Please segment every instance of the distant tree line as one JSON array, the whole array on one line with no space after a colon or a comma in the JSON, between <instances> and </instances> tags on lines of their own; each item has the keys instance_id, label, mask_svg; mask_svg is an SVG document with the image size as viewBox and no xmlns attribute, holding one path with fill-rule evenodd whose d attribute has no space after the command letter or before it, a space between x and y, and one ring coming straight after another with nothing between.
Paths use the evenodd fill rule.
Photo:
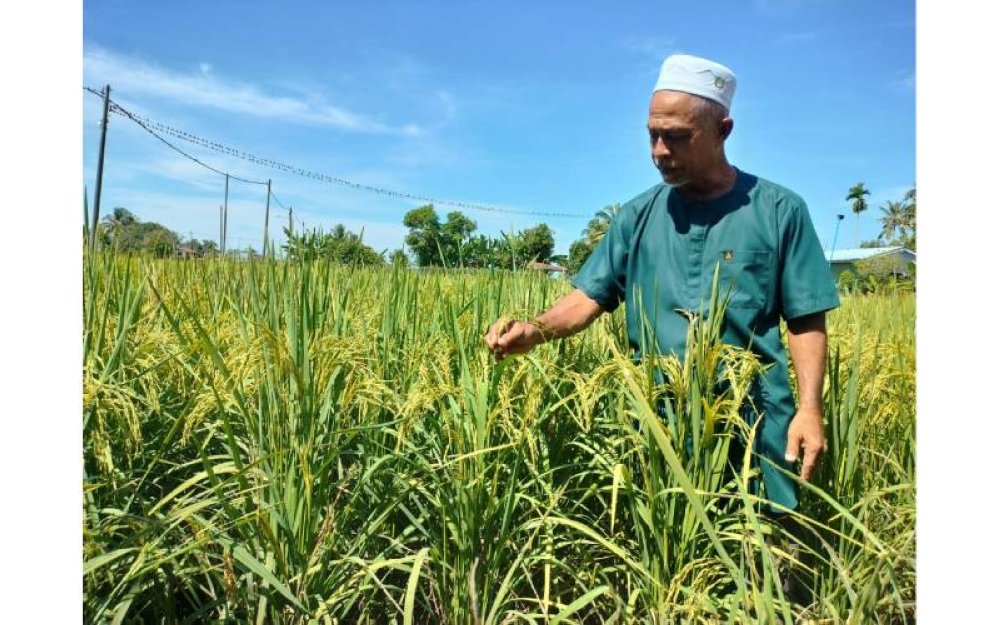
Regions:
<instances>
[{"instance_id":1,"label":"distant tree line","mask_svg":"<svg viewBox=\"0 0 1000 625\"><path fill-rule=\"evenodd\" d=\"M104 217L98 225L96 236L98 244L104 249L128 254L141 253L161 258L173 256L179 253L198 257L217 255L219 251L218 243L214 240L208 239L200 240L193 238L185 240L177 233L158 223L139 219L134 213L123 207L115 207L112 212ZM228 254L255 253L252 247L245 250L227 250Z\"/></svg>"},{"instance_id":2,"label":"distant tree line","mask_svg":"<svg viewBox=\"0 0 1000 625\"><path fill-rule=\"evenodd\" d=\"M524 269L530 262L553 263L565 267L570 274L576 273L596 247L620 209L620 204L605 206L589 221L580 238L571 244L568 255L554 255L554 233L548 224L542 223L518 231L504 232L498 238L477 233L477 223L460 211L448 212L443 223L433 205L428 204L406 212L402 223L409 229L404 241L410 256L402 249L378 251L363 242L363 233L354 233L339 223L328 231L318 228L294 232L285 227L286 242L281 247L288 259L295 261L325 260L343 264L372 266L413 264L423 267ZM143 221L124 207L116 207L98 226L97 238L102 247L128 253L148 253L158 257L170 257L180 252L200 257L219 254L218 243L213 240L182 239L178 234L156 222ZM226 254L239 254L244 252L230 249ZM254 248L247 248L246 253L255 254Z\"/></svg>"},{"instance_id":3,"label":"distant tree line","mask_svg":"<svg viewBox=\"0 0 1000 625\"><path fill-rule=\"evenodd\" d=\"M291 261L312 261L321 259L343 264L373 266L385 265L386 261L385 256L364 243L361 235L349 231L341 224L336 224L330 232L325 232L321 229L308 230L297 234L284 227L287 240L286 244L282 246Z\"/></svg>"},{"instance_id":4,"label":"distant tree line","mask_svg":"<svg viewBox=\"0 0 1000 625\"><path fill-rule=\"evenodd\" d=\"M495 268L522 269L530 262L550 262L553 256L554 236L550 227L544 223L517 232L503 233L501 237L491 237L481 234L475 235L477 223L459 211L449 212L442 223L433 205L428 204L409 211L404 217L403 223L409 230L405 242L418 266L424 267Z\"/></svg>"},{"instance_id":5,"label":"distant tree line","mask_svg":"<svg viewBox=\"0 0 1000 625\"><path fill-rule=\"evenodd\" d=\"M116 207L112 212L104 217L98 225L97 240L102 247L126 253L148 253L158 257L173 256L181 241L180 237L174 232L158 223L142 221L126 208ZM203 242L191 242L200 249L217 246L213 240Z\"/></svg>"},{"instance_id":6,"label":"distant tree line","mask_svg":"<svg viewBox=\"0 0 1000 625\"><path fill-rule=\"evenodd\" d=\"M338 223L328 233L319 228L296 233L284 228L287 241L282 247L289 259L296 261L326 260L343 264L374 266L415 264L421 267L476 268L523 268L532 262L560 264L572 275L578 272L620 212L621 205L617 203L602 207L588 223L577 240L571 243L568 255L554 255L554 231L545 223L493 237L476 233L477 223L460 211L448 212L443 222L432 204L421 206L406 213L402 223L409 229L404 241L410 257L402 249L377 251L363 242L363 232L357 235ZM155 222L143 222L124 207L117 207L98 225L97 238L102 246L124 252L143 252L159 257L173 256L180 249L197 257L218 254L218 244L212 240L182 240L178 234ZM887 202L881 209L882 230L876 239L859 243L861 247L901 246L916 251L916 188L911 188L900 200ZM857 217L869 207L865 197L871 194L862 182L850 187L846 200Z\"/></svg>"}]
</instances>

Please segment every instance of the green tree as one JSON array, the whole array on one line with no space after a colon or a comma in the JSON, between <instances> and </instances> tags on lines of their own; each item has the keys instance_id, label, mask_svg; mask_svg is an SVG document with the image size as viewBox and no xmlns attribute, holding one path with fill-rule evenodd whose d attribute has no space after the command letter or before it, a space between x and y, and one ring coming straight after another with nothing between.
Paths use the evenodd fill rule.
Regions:
<instances>
[{"instance_id":1,"label":"green tree","mask_svg":"<svg viewBox=\"0 0 1000 625\"><path fill-rule=\"evenodd\" d=\"M143 250L151 253L158 258L172 257L179 243L179 237L171 231L155 223L149 224L141 224L146 226L141 245Z\"/></svg>"},{"instance_id":2,"label":"green tree","mask_svg":"<svg viewBox=\"0 0 1000 625\"><path fill-rule=\"evenodd\" d=\"M911 187L900 201L889 201L881 208L882 216L878 219L882 224L882 230L879 236L879 240L895 246L902 246L914 251L916 247L916 189Z\"/></svg>"},{"instance_id":3,"label":"green tree","mask_svg":"<svg viewBox=\"0 0 1000 625\"><path fill-rule=\"evenodd\" d=\"M444 224L441 228L441 236L440 241L441 253L444 257L444 262L451 267L462 267L466 264L463 252L467 252L466 247L472 234L476 229L477 223L458 211L448 213Z\"/></svg>"},{"instance_id":4,"label":"green tree","mask_svg":"<svg viewBox=\"0 0 1000 625\"><path fill-rule=\"evenodd\" d=\"M554 245L554 234L547 224L543 223L527 229L519 234L519 254L523 262L548 262L553 253Z\"/></svg>"},{"instance_id":5,"label":"green tree","mask_svg":"<svg viewBox=\"0 0 1000 625\"><path fill-rule=\"evenodd\" d=\"M393 267L409 267L409 260L403 249L394 249L390 256L390 262Z\"/></svg>"},{"instance_id":6,"label":"green tree","mask_svg":"<svg viewBox=\"0 0 1000 625\"><path fill-rule=\"evenodd\" d=\"M432 266L441 264L441 251L442 227L433 205L428 204L409 211L404 217L403 223L410 231L405 238L405 242L416 259L418 266Z\"/></svg>"},{"instance_id":7,"label":"green tree","mask_svg":"<svg viewBox=\"0 0 1000 625\"><path fill-rule=\"evenodd\" d=\"M581 238L571 244L570 249L567 269L570 274L577 273L586 260L609 229L611 224L620 212L621 204L615 203L604 207L596 213L581 233Z\"/></svg>"},{"instance_id":8,"label":"green tree","mask_svg":"<svg viewBox=\"0 0 1000 625\"><path fill-rule=\"evenodd\" d=\"M126 227L139 221L133 213L124 207L115 207L112 212L104 217L102 221L112 229Z\"/></svg>"},{"instance_id":9,"label":"green tree","mask_svg":"<svg viewBox=\"0 0 1000 625\"><path fill-rule=\"evenodd\" d=\"M573 242L570 246L568 263L567 264L567 269L570 274L577 274L593 250L585 239L580 239Z\"/></svg>"},{"instance_id":10,"label":"green tree","mask_svg":"<svg viewBox=\"0 0 1000 625\"><path fill-rule=\"evenodd\" d=\"M310 230L305 230L295 233L284 227L283 230L286 236L287 241L282 247L289 259L298 262L307 262L319 259L323 256L323 236L320 230L316 229Z\"/></svg>"},{"instance_id":11,"label":"green tree","mask_svg":"<svg viewBox=\"0 0 1000 625\"><path fill-rule=\"evenodd\" d=\"M882 215L879 220L883 226L878 238L887 242L895 241L897 230L902 234L905 223L905 206L903 202L897 201L890 201L880 208Z\"/></svg>"},{"instance_id":12,"label":"green tree","mask_svg":"<svg viewBox=\"0 0 1000 625\"><path fill-rule=\"evenodd\" d=\"M481 234L469 238L463 249L463 258L465 267L494 268L502 266L506 247L503 240L494 239ZM509 259L509 252L506 257Z\"/></svg>"},{"instance_id":13,"label":"green tree","mask_svg":"<svg viewBox=\"0 0 1000 625\"><path fill-rule=\"evenodd\" d=\"M289 259L298 262L306 262L323 259L340 264L355 265L380 266L386 263L382 255L369 246L363 243L362 236L348 230L341 224L336 224L328 234L321 229L304 230L298 234L290 233L286 227L284 229L288 242L283 246Z\"/></svg>"},{"instance_id":14,"label":"green tree","mask_svg":"<svg viewBox=\"0 0 1000 625\"><path fill-rule=\"evenodd\" d=\"M916 191L915 187L908 190L903 199L903 204L902 235L903 245L916 252Z\"/></svg>"},{"instance_id":15,"label":"green tree","mask_svg":"<svg viewBox=\"0 0 1000 625\"><path fill-rule=\"evenodd\" d=\"M594 218L589 221L583 233L582 233L591 249L597 248L596 246L606 233L610 225L619 213L621 209L620 204L616 203L604 207L596 213Z\"/></svg>"},{"instance_id":16,"label":"green tree","mask_svg":"<svg viewBox=\"0 0 1000 625\"><path fill-rule=\"evenodd\" d=\"M862 182L854 185L850 188L845 200L851 202L851 209L856 216L856 239L860 245L860 214L869 208L867 202L863 196L870 195L870 191L866 189L864 183Z\"/></svg>"},{"instance_id":17,"label":"green tree","mask_svg":"<svg viewBox=\"0 0 1000 625\"><path fill-rule=\"evenodd\" d=\"M180 237L174 232L155 222L144 222L126 209L118 207L99 224L98 237L105 246L112 247L119 252L128 254L135 253L149 253L159 257L171 256L180 242Z\"/></svg>"},{"instance_id":18,"label":"green tree","mask_svg":"<svg viewBox=\"0 0 1000 625\"><path fill-rule=\"evenodd\" d=\"M329 248L327 257L341 264L352 265L381 266L385 264L385 260L383 256L372 248L364 243L360 237L351 237L339 241Z\"/></svg>"},{"instance_id":19,"label":"green tree","mask_svg":"<svg viewBox=\"0 0 1000 625\"><path fill-rule=\"evenodd\" d=\"M857 287L866 293L879 292L888 287L912 284L912 274L907 275L909 266L903 266L898 259L891 254L883 254L869 258L856 261L852 264L857 278Z\"/></svg>"},{"instance_id":20,"label":"green tree","mask_svg":"<svg viewBox=\"0 0 1000 625\"><path fill-rule=\"evenodd\" d=\"M139 222L135 215L130 211L123 207L115 207L110 214L107 214L102 220L99 231L103 234L102 238L104 243L110 245L116 245L123 232Z\"/></svg>"},{"instance_id":21,"label":"green tree","mask_svg":"<svg viewBox=\"0 0 1000 625\"><path fill-rule=\"evenodd\" d=\"M548 261L554 250L554 235L550 227L543 223L516 233L501 233L501 237L493 238L480 234L475 236L476 222L459 211L449 212L443 225L432 205L426 205L410 211L404 216L403 222L409 231L404 241L415 259L418 266L431 266L495 268L518 269L533 260Z\"/></svg>"}]
</instances>

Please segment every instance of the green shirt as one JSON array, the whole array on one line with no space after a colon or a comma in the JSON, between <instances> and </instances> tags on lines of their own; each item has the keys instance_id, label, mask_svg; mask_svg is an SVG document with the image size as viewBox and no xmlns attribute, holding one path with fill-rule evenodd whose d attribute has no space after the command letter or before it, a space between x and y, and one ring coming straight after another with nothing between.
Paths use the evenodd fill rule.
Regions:
<instances>
[{"instance_id":1,"label":"green shirt","mask_svg":"<svg viewBox=\"0 0 1000 625\"><path fill-rule=\"evenodd\" d=\"M683 355L689 320L677 310L698 312L709 299L716 263L720 265L720 288L734 287L724 319L723 341L752 350L769 369L759 385L755 404L765 412L757 450L781 466L792 469L784 460L788 423L796 411L789 383L788 357L780 339L779 318L790 319L835 308L840 304L832 274L802 197L779 185L738 170L735 186L721 198L705 201L687 200L662 182L623 205L605 235L571 283L610 312L625 301L628 340L636 356L651 353ZM771 500L793 508L796 504L794 483L763 465L765 488ZM644 316L654 336L642 331Z\"/></svg>"}]
</instances>

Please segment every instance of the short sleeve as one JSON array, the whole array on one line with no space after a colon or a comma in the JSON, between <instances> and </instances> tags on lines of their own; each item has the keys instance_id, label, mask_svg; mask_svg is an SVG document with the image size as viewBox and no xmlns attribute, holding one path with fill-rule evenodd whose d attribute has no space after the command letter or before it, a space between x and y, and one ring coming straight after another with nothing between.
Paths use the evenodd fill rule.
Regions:
<instances>
[{"instance_id":1,"label":"short sleeve","mask_svg":"<svg viewBox=\"0 0 1000 625\"><path fill-rule=\"evenodd\" d=\"M779 219L779 273L779 303L781 316L787 320L836 308L840 302L830 266L825 256L805 203L800 200L788 204Z\"/></svg>"},{"instance_id":2,"label":"short sleeve","mask_svg":"<svg viewBox=\"0 0 1000 625\"><path fill-rule=\"evenodd\" d=\"M571 284L582 291L590 298L595 301L607 312L611 312L619 306L624 298L626 290L626 275L628 251L630 244L632 225L629 211L624 206L609 226L608 230L583 265L579 272L571 280Z\"/></svg>"}]
</instances>

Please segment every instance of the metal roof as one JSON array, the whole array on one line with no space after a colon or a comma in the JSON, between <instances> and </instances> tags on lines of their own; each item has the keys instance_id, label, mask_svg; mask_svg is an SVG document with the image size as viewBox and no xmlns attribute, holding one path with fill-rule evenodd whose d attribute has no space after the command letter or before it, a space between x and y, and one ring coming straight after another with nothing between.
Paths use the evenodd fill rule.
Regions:
<instances>
[{"instance_id":1,"label":"metal roof","mask_svg":"<svg viewBox=\"0 0 1000 625\"><path fill-rule=\"evenodd\" d=\"M529 269L562 272L566 271L566 268L556 264L550 263L530 262L525 266Z\"/></svg>"},{"instance_id":2,"label":"metal roof","mask_svg":"<svg viewBox=\"0 0 1000 625\"><path fill-rule=\"evenodd\" d=\"M908 255L915 260L915 253L901 246L891 246L893 247L870 248L856 248L838 249L834 251L831 259L831 253L828 249L824 253L828 262L851 262L865 259L889 253L901 251Z\"/></svg>"}]
</instances>

